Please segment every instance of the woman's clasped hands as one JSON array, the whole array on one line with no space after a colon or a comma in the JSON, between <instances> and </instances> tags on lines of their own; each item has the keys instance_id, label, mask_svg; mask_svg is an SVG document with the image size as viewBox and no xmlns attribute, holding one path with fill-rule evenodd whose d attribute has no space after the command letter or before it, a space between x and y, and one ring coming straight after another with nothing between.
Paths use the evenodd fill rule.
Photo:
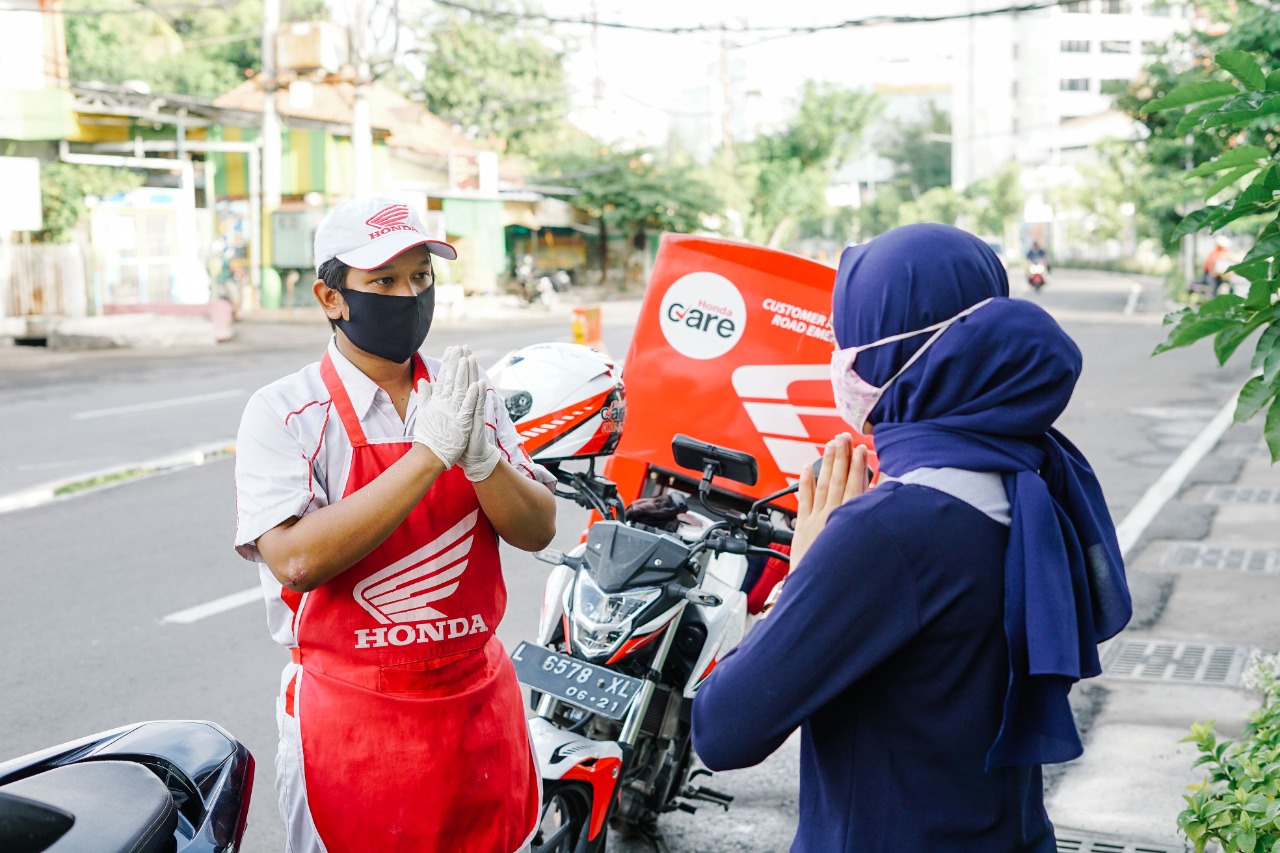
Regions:
<instances>
[{"instance_id":1,"label":"woman's clasped hands","mask_svg":"<svg viewBox=\"0 0 1280 853\"><path fill-rule=\"evenodd\" d=\"M868 488L868 462L866 446L855 446L851 434L841 433L826 444L819 472L815 482L812 465L806 465L801 474L797 498L799 504L791 553L791 568L798 566L808 548L825 526L831 513L842 504L866 492Z\"/></svg>"}]
</instances>

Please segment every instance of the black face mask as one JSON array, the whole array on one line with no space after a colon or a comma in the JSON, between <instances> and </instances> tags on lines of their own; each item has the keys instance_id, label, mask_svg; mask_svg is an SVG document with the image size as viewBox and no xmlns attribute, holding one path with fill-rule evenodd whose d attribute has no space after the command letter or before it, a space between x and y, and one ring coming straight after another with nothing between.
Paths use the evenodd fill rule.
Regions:
<instances>
[{"instance_id":1,"label":"black face mask","mask_svg":"<svg viewBox=\"0 0 1280 853\"><path fill-rule=\"evenodd\" d=\"M425 340L433 320L435 297L435 289L432 285L416 297L396 296L351 290L341 291L349 307L350 319L337 319L336 324L356 347L377 357L396 363L404 363L418 350Z\"/></svg>"}]
</instances>

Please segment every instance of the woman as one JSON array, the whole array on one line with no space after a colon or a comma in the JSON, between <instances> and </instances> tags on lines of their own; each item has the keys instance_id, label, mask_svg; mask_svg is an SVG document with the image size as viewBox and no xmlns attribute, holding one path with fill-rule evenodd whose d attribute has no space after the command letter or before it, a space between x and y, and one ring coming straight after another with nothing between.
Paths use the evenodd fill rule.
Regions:
<instances>
[{"instance_id":1,"label":"woman","mask_svg":"<svg viewBox=\"0 0 1280 853\"><path fill-rule=\"evenodd\" d=\"M1084 459L1051 425L1066 407L1082 365L1079 350L1043 309L1009 298L1006 274L990 248L972 235L944 225L905 226L844 252L834 286L832 384L842 416L857 429L873 432L881 470L880 485L862 496L866 459L845 434L828 444L819 478L803 472L792 571L771 613L705 682L693 707L694 745L708 767L723 769L756 764L801 727L800 826L792 851L896 851L1053 852L1056 844L1044 807L1040 765L1072 759L1083 751L1066 697L1073 682L1100 673L1096 644L1121 630L1132 612L1119 551L1100 487Z\"/></svg>"}]
</instances>

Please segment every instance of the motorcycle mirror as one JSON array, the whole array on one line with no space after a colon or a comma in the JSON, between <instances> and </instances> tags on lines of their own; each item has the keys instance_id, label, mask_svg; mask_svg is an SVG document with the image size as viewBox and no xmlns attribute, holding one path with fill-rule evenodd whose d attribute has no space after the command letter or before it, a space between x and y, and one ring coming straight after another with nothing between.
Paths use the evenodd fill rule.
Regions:
<instances>
[{"instance_id":1,"label":"motorcycle mirror","mask_svg":"<svg viewBox=\"0 0 1280 853\"><path fill-rule=\"evenodd\" d=\"M547 563L555 565L563 564L565 560L565 553L556 549L545 549L533 553L533 557L538 560Z\"/></svg>"},{"instance_id":2,"label":"motorcycle mirror","mask_svg":"<svg viewBox=\"0 0 1280 853\"><path fill-rule=\"evenodd\" d=\"M797 493L799 486L799 480L797 482L786 488L766 496L755 502L750 509L749 514L754 514L758 512L760 507L787 495ZM823 457L819 457L812 465L813 473L815 481L819 473Z\"/></svg>"}]
</instances>

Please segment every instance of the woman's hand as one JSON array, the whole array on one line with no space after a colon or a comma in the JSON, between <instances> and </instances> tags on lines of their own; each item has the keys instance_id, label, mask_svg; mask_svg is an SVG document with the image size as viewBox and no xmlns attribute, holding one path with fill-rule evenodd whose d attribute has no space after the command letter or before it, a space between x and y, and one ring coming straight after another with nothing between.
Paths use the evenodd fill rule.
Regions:
<instances>
[{"instance_id":1,"label":"woman's hand","mask_svg":"<svg viewBox=\"0 0 1280 853\"><path fill-rule=\"evenodd\" d=\"M798 495L799 506L791 551L791 566L793 570L799 565L806 551L824 527L831 512L844 503L864 493L867 489L867 451L865 446L854 447L851 434L842 433L827 443L816 484L811 465L806 465L800 476Z\"/></svg>"}]
</instances>

